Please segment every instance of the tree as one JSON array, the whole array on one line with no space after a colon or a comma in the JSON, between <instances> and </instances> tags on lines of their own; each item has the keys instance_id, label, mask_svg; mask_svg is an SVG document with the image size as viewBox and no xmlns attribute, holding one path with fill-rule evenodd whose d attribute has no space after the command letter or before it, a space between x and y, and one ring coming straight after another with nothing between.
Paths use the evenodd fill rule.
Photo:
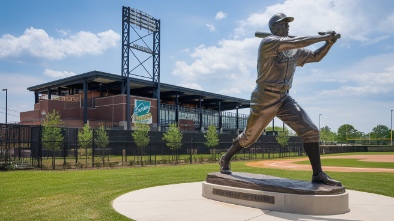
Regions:
<instances>
[{"instance_id":1,"label":"tree","mask_svg":"<svg viewBox=\"0 0 394 221\"><path fill-rule=\"evenodd\" d=\"M104 159L105 151L109 143L109 138L107 135L106 129L104 125L102 123L99 128L96 131L95 138L97 146L101 149L102 153L102 159L103 165L104 167L105 157Z\"/></svg>"},{"instance_id":2,"label":"tree","mask_svg":"<svg viewBox=\"0 0 394 221\"><path fill-rule=\"evenodd\" d=\"M212 125L211 124L208 128L207 132L204 136L207 140L207 142L203 143L209 148L214 148L212 154L212 155L216 154L215 148L219 143L219 139L218 134L216 128L216 126ZM217 158L215 157L213 156L213 158Z\"/></svg>"},{"instance_id":3,"label":"tree","mask_svg":"<svg viewBox=\"0 0 394 221\"><path fill-rule=\"evenodd\" d=\"M278 135L275 137L277 141L280 145L281 147L285 147L288 146L288 142L290 137L288 135L288 131L278 131Z\"/></svg>"},{"instance_id":4,"label":"tree","mask_svg":"<svg viewBox=\"0 0 394 221\"><path fill-rule=\"evenodd\" d=\"M337 141L340 142L347 142L348 139L353 139L360 138L362 135L363 134L352 126L353 125L348 124L344 124L338 128L337 137Z\"/></svg>"},{"instance_id":5,"label":"tree","mask_svg":"<svg viewBox=\"0 0 394 221\"><path fill-rule=\"evenodd\" d=\"M390 133L390 129L387 126L383 125L377 125L377 126L373 128L371 133L370 134L370 138L377 139L379 139L378 143L381 144L382 144L385 142L381 139L390 139L391 135Z\"/></svg>"},{"instance_id":6,"label":"tree","mask_svg":"<svg viewBox=\"0 0 394 221\"><path fill-rule=\"evenodd\" d=\"M328 126L324 126L326 127L321 128L320 133L320 140L325 143L327 142L332 143L336 141L337 134L336 133L331 131L331 130Z\"/></svg>"},{"instance_id":7,"label":"tree","mask_svg":"<svg viewBox=\"0 0 394 221\"><path fill-rule=\"evenodd\" d=\"M140 123L135 123L136 129L132 134L132 136L137 146L138 147L139 147L141 155L141 165L142 163L142 158L143 148L147 146L150 142L150 139L148 133L150 129L149 125L148 124Z\"/></svg>"},{"instance_id":8,"label":"tree","mask_svg":"<svg viewBox=\"0 0 394 221\"><path fill-rule=\"evenodd\" d=\"M85 153L86 165L87 166L88 153L88 149L92 147L93 131L88 124L84 124L84 127L78 133L78 139L79 147L85 149Z\"/></svg>"},{"instance_id":9,"label":"tree","mask_svg":"<svg viewBox=\"0 0 394 221\"><path fill-rule=\"evenodd\" d=\"M63 144L64 137L62 133L62 128L58 127L63 123L59 114L56 110L53 110L53 112L47 114L43 122L42 135L42 144L45 149L53 150L52 151L52 168L55 169L55 151L60 150Z\"/></svg>"},{"instance_id":10,"label":"tree","mask_svg":"<svg viewBox=\"0 0 394 221\"><path fill-rule=\"evenodd\" d=\"M277 126L275 126L274 129L274 131L278 132L279 131L283 131L283 127ZM265 128L265 131L273 131L272 126L269 126ZM287 129L289 128L285 127L285 131L289 130Z\"/></svg>"},{"instance_id":11,"label":"tree","mask_svg":"<svg viewBox=\"0 0 394 221\"><path fill-rule=\"evenodd\" d=\"M180 130L180 128L176 125L178 124L170 124L168 131L164 133L162 138L166 143L167 146L171 149L173 154L173 159L175 153L182 145L181 140L182 142L183 135Z\"/></svg>"}]
</instances>

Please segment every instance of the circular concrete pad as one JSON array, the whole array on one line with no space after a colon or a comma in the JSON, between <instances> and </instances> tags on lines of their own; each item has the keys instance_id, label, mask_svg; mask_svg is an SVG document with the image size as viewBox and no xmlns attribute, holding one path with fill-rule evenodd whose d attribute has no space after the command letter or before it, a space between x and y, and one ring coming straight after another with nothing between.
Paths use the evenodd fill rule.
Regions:
<instances>
[{"instance_id":1,"label":"circular concrete pad","mask_svg":"<svg viewBox=\"0 0 394 221\"><path fill-rule=\"evenodd\" d=\"M202 197L202 182L196 182L153 187L130 192L119 197L114 200L113 205L116 211L132 219L139 221L202 221L216 221L220 220L233 221L238 221L242 220L255 221L304 220L302 221L317 220L349 220L368 221L373 220L386 221L393 220L392 214L394 206L394 198L380 195L348 190L350 212L345 214L325 216L313 215L303 215L270 211L225 203L212 200Z\"/></svg>"}]
</instances>

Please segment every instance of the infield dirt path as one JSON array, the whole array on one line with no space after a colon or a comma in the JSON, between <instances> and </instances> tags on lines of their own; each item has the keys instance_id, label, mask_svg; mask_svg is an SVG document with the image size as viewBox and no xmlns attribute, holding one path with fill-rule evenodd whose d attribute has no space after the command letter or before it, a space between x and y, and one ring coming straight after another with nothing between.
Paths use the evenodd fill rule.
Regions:
<instances>
[{"instance_id":1,"label":"infield dirt path","mask_svg":"<svg viewBox=\"0 0 394 221\"><path fill-rule=\"evenodd\" d=\"M251 167L272 168L280 169L301 170L311 170L311 166L307 165L295 164L295 162L303 161L308 160L307 156L302 158L292 159L266 160L247 163L246 165ZM348 159L358 159L362 161L375 162L394 162L394 155L350 155L348 156L341 156L321 157L321 159L333 158ZM390 172L394 173L394 169L380 168L363 168L349 167L327 166L323 166L323 171L346 172Z\"/></svg>"}]
</instances>

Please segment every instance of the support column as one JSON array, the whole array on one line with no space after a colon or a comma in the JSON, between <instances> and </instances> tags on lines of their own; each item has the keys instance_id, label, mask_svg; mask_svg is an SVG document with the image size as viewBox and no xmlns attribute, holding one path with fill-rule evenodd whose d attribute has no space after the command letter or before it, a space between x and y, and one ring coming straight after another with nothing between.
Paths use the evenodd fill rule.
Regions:
<instances>
[{"instance_id":1,"label":"support column","mask_svg":"<svg viewBox=\"0 0 394 221\"><path fill-rule=\"evenodd\" d=\"M47 91L48 96L48 100L51 100L51 92L50 88L47 88L48 93Z\"/></svg>"},{"instance_id":2,"label":"support column","mask_svg":"<svg viewBox=\"0 0 394 221\"><path fill-rule=\"evenodd\" d=\"M219 128L218 128L220 133L221 131L222 133L222 116L221 105L221 101L218 102L218 108L219 106L218 110L219 108Z\"/></svg>"},{"instance_id":3,"label":"support column","mask_svg":"<svg viewBox=\"0 0 394 221\"><path fill-rule=\"evenodd\" d=\"M84 103L83 112L83 120L84 124L87 124L88 114L88 108L87 110L88 106L88 82L85 80L83 83L83 88L84 100L83 105Z\"/></svg>"},{"instance_id":4,"label":"support column","mask_svg":"<svg viewBox=\"0 0 394 221\"><path fill-rule=\"evenodd\" d=\"M35 98L35 102L36 104L39 103L39 95L36 91L34 94Z\"/></svg>"},{"instance_id":5,"label":"support column","mask_svg":"<svg viewBox=\"0 0 394 221\"><path fill-rule=\"evenodd\" d=\"M179 119L179 103L178 98L179 100L179 95L177 91L176 96L176 102L175 106L176 104L175 115L175 120L177 125L178 125Z\"/></svg>"},{"instance_id":6,"label":"support column","mask_svg":"<svg viewBox=\"0 0 394 221\"><path fill-rule=\"evenodd\" d=\"M199 117L200 131L203 132L204 130L203 121L203 117L202 102L202 98L200 95L199 100Z\"/></svg>"},{"instance_id":7,"label":"support column","mask_svg":"<svg viewBox=\"0 0 394 221\"><path fill-rule=\"evenodd\" d=\"M239 134L239 108L240 107L236 106L236 126L237 134Z\"/></svg>"},{"instance_id":8,"label":"support column","mask_svg":"<svg viewBox=\"0 0 394 221\"><path fill-rule=\"evenodd\" d=\"M127 94L126 99L126 112L127 126L127 130L131 130L131 115L130 98L130 78L128 75L127 77L126 89Z\"/></svg>"}]
</instances>

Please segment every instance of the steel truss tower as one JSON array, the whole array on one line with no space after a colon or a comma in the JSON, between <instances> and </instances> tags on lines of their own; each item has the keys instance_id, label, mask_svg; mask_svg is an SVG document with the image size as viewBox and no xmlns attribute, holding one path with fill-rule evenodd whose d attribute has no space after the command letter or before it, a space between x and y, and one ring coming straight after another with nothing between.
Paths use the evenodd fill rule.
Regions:
<instances>
[{"instance_id":1,"label":"steel truss tower","mask_svg":"<svg viewBox=\"0 0 394 221\"><path fill-rule=\"evenodd\" d=\"M122 11L122 71L121 69L122 76L126 77L126 81L122 86L122 93L127 93L126 109L127 129L131 130L130 91L130 75L151 79L155 83L155 87L153 90L153 97L157 99L157 127L160 131L160 20L156 19L149 15L139 10L123 6ZM131 70L130 65L130 52L138 62ZM144 63L151 58L153 62L151 72L145 67ZM144 60L140 59L137 52L142 52L152 55ZM149 34L143 35L138 32L136 28L147 30ZM145 39L152 36L153 40L153 44L147 44ZM131 39L131 28L136 35L136 39ZM142 68L144 73L133 73L138 68ZM135 42L140 42L144 45L140 45Z\"/></svg>"}]
</instances>

